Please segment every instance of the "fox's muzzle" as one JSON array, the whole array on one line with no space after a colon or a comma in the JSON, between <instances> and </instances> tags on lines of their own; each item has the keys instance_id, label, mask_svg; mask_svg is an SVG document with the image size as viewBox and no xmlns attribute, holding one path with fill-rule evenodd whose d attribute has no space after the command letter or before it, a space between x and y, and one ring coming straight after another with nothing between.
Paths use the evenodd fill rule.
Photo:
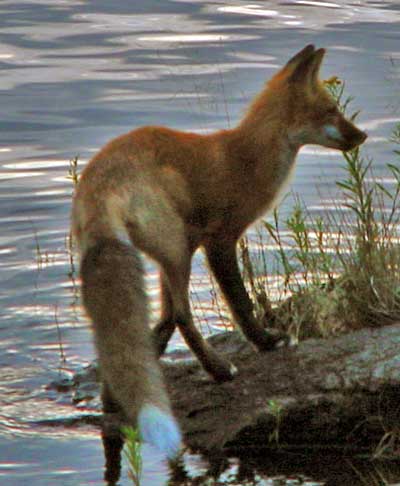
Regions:
<instances>
[{"instance_id":1,"label":"fox's muzzle","mask_svg":"<svg viewBox=\"0 0 400 486\"><path fill-rule=\"evenodd\" d=\"M341 146L341 150L346 151L353 149L358 146L362 144L367 138L367 134L356 127L354 124L344 118L339 121L339 130L342 135L343 139Z\"/></svg>"}]
</instances>

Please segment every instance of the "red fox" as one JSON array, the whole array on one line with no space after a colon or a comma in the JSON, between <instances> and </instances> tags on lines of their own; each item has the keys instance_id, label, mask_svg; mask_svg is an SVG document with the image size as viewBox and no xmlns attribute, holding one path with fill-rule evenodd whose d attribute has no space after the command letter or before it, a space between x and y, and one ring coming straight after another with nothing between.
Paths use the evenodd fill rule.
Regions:
<instances>
[{"instance_id":1,"label":"red fox","mask_svg":"<svg viewBox=\"0 0 400 486\"><path fill-rule=\"evenodd\" d=\"M292 171L298 151L304 144L316 144L344 151L350 150L362 143L368 137L339 112L335 102L317 78L325 50L308 45L291 59L267 84L236 128L204 135L155 126L140 127L109 142L90 162L82 173L73 203L73 231L82 256L81 269L83 303L92 321L103 383L103 404L105 411L121 409L131 423L138 424L143 439L153 443L171 457L178 452L181 442L180 429L173 417L157 359L163 353L176 326L206 371L218 382L233 379L236 368L207 344L195 326L191 315L188 292L192 256L200 246L204 249L210 268L217 280L237 324L258 350L272 350L282 338L269 333L254 317L252 304L242 281L236 255L237 242L246 229L274 205L277 197ZM161 320L151 333L139 254L141 251L159 264L162 302Z\"/></svg>"}]
</instances>

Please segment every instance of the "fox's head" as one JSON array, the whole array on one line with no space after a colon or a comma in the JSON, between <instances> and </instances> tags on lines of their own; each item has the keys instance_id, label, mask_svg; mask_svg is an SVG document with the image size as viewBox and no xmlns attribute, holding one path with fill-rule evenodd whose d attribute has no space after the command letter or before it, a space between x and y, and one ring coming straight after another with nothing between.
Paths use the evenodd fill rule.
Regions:
<instances>
[{"instance_id":1,"label":"fox's head","mask_svg":"<svg viewBox=\"0 0 400 486\"><path fill-rule=\"evenodd\" d=\"M366 133L360 130L340 113L336 102L318 78L319 70L325 53L324 49L315 49L313 45L308 45L298 53L269 81L264 100L262 95L255 103L255 112L266 102L265 109L274 114L274 119L282 121L290 141L295 145L315 144L344 151L352 149L364 142L367 137ZM269 118L268 114L264 112L264 117Z\"/></svg>"}]
</instances>

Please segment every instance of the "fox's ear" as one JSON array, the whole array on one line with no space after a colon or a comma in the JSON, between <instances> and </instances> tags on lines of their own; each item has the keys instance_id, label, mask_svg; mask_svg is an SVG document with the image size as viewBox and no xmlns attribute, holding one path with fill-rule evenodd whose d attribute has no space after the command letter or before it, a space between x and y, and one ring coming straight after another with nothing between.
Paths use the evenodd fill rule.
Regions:
<instances>
[{"instance_id":1,"label":"fox's ear","mask_svg":"<svg viewBox=\"0 0 400 486\"><path fill-rule=\"evenodd\" d=\"M293 71L289 74L287 79L290 82L311 84L317 82L320 68L322 61L326 51L322 48L313 52L308 56L300 60L296 65Z\"/></svg>"},{"instance_id":2,"label":"fox's ear","mask_svg":"<svg viewBox=\"0 0 400 486\"><path fill-rule=\"evenodd\" d=\"M301 67L306 65L312 58L315 51L314 45L310 44L306 46L289 60L283 68L272 78L270 83L273 84L283 82L289 80L294 76L296 76L296 74Z\"/></svg>"},{"instance_id":3,"label":"fox's ear","mask_svg":"<svg viewBox=\"0 0 400 486\"><path fill-rule=\"evenodd\" d=\"M321 65L326 52L325 48L321 48L314 52L311 73L310 72L311 78L312 83L313 81L317 82Z\"/></svg>"},{"instance_id":4,"label":"fox's ear","mask_svg":"<svg viewBox=\"0 0 400 486\"><path fill-rule=\"evenodd\" d=\"M283 69L289 72L289 71L293 72L296 68L298 66L303 62L307 60L312 56L315 51L315 49L314 45L310 44L306 46L289 60Z\"/></svg>"}]
</instances>

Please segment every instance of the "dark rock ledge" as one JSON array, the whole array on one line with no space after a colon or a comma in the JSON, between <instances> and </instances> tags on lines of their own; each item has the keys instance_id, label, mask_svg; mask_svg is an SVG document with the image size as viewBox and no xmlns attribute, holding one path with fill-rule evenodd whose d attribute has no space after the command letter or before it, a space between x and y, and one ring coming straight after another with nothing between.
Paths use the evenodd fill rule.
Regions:
<instances>
[{"instance_id":1,"label":"dark rock ledge","mask_svg":"<svg viewBox=\"0 0 400 486\"><path fill-rule=\"evenodd\" d=\"M181 365L177 362L165 363L165 374L173 406L184 432L187 445L193 449L208 452L226 448L270 447L312 448L327 447L374 451L385 433L399 431L400 424L400 325L394 325L376 329L366 329L331 339L312 339L302 342L296 347L280 349L269 353L257 353L235 333L226 333L209 338L213 346L229 356L239 369L239 373L232 382L219 385L207 380L197 365Z\"/></svg>"},{"instance_id":2,"label":"dark rock ledge","mask_svg":"<svg viewBox=\"0 0 400 486\"><path fill-rule=\"evenodd\" d=\"M210 381L195 361L188 359L189 354L172 353L162 360L172 404L184 433L186 443L190 448L207 454L228 449L268 448L323 449L335 448L373 453L386 433L385 445L392 441L389 448L383 450L392 456L400 454L396 437L400 429L400 324L375 329L365 329L331 339L310 339L301 343L296 347L284 348L268 353L257 353L236 332L228 332L209 338L212 345L230 358L240 371L232 382L219 384ZM88 387L91 379L80 376L78 389Z\"/></svg>"}]
</instances>

